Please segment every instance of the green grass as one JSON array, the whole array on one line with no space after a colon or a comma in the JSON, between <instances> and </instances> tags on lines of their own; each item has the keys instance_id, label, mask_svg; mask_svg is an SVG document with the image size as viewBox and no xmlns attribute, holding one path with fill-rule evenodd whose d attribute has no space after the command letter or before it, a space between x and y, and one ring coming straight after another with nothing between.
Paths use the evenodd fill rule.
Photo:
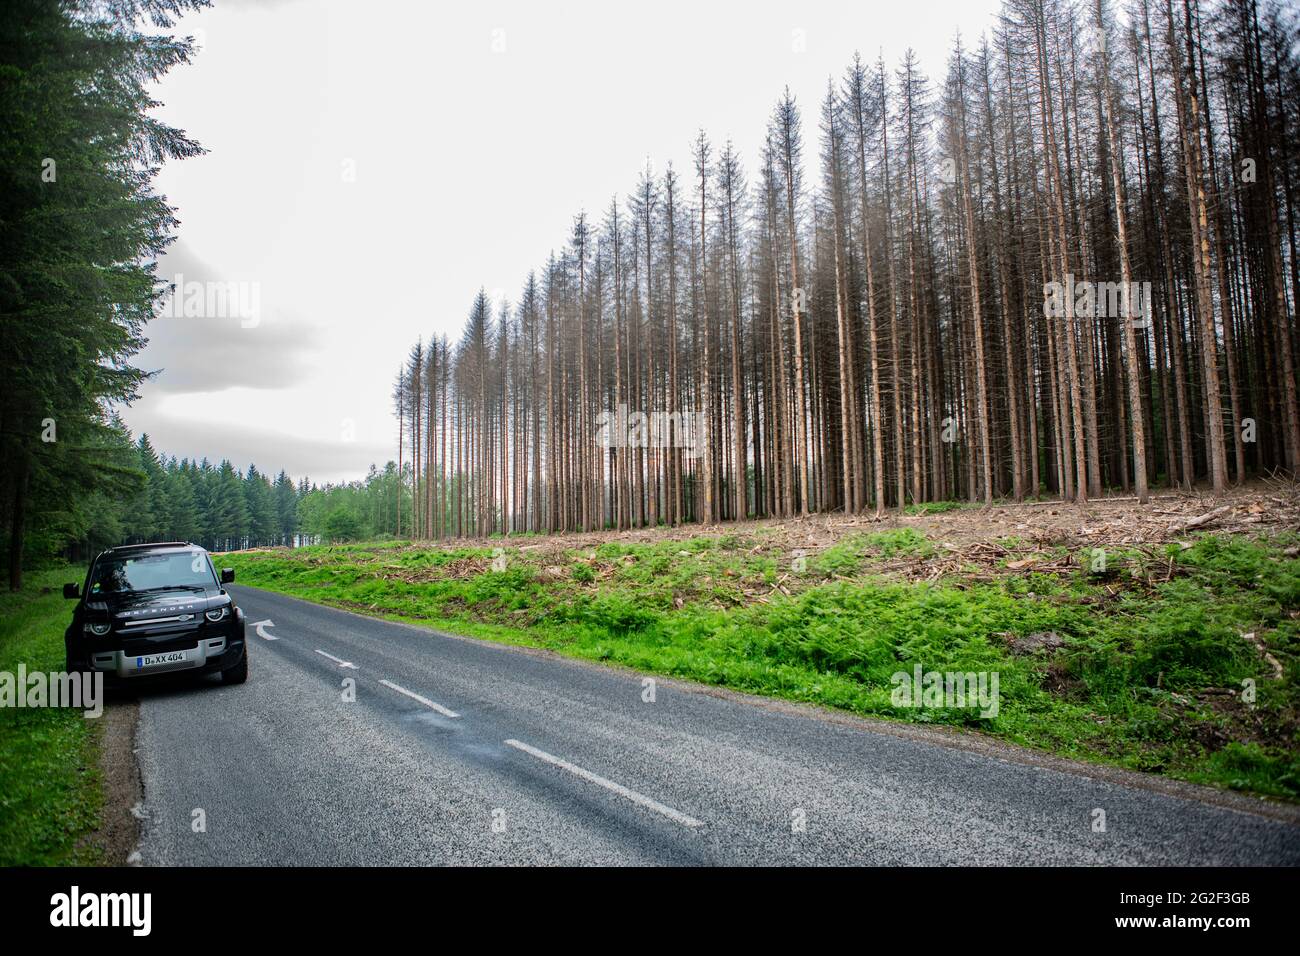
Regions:
<instances>
[{"instance_id":1,"label":"green grass","mask_svg":"<svg viewBox=\"0 0 1300 956\"><path fill-rule=\"evenodd\" d=\"M976 507L977 505L968 502L950 501L943 501L925 502L909 505L904 509L903 513L910 516L920 516L943 513L964 508Z\"/></svg>"},{"instance_id":2,"label":"green grass","mask_svg":"<svg viewBox=\"0 0 1300 956\"><path fill-rule=\"evenodd\" d=\"M254 552L227 556L240 582L366 613L742 690L887 718L965 726L1026 747L1292 800L1300 800L1300 693L1300 562L1283 554L1298 539L1293 535L1262 541L1204 536L1188 550L1173 544L1166 553L1112 552L1109 575L1089 574L1085 555L1079 570L1065 574L1033 572L943 578L914 584L887 573L902 558L924 563L939 553L921 533L906 528L850 536L799 561L760 533L640 543L612 542L560 554L506 547L507 570L491 570L492 549L419 547L404 543ZM891 675L919 664L927 671L997 671L1002 705L996 718L982 719L972 709L900 709L891 704ZM1285 670L1279 681L1243 632L1254 632ZM1025 650L1025 637L1051 632L1061 640L1047 650ZM1253 707L1242 701L1243 680L1258 687Z\"/></svg>"},{"instance_id":3,"label":"green grass","mask_svg":"<svg viewBox=\"0 0 1300 956\"><path fill-rule=\"evenodd\" d=\"M85 718L81 710L50 708L28 709L0 708L0 866L30 865L93 864L101 862L94 850L78 842L97 827L103 800L98 763L99 742L94 721ZM29 672L64 670L63 634L72 605L62 598L61 583L80 578L80 572L54 569L29 574L24 591L0 593L0 670L16 674L20 662Z\"/></svg>"}]
</instances>

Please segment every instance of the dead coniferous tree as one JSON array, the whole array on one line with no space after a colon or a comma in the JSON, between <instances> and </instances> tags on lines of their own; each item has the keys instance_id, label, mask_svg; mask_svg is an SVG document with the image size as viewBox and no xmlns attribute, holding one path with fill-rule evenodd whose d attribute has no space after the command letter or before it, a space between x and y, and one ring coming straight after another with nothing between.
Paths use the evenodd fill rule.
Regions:
<instances>
[{"instance_id":1,"label":"dead coniferous tree","mask_svg":"<svg viewBox=\"0 0 1300 956\"><path fill-rule=\"evenodd\" d=\"M855 58L821 103L814 177L803 181L803 127L789 89L775 102L749 186L732 142L715 151L702 130L690 145L693 178L645 166L629 192L613 200L598 227L580 212L510 309L478 292L459 338L422 341L401 358L392 400L398 419L398 498L392 531L417 538L639 526L903 507L937 499L1053 494L1071 502L1131 490L1144 502L1155 486L1227 488L1228 483L1300 468L1296 302L1300 296L1300 159L1285 147L1300 137L1298 15L1276 0L1007 1L991 38L968 51L957 45L945 83L933 92L910 51L892 69Z\"/></svg>"}]
</instances>

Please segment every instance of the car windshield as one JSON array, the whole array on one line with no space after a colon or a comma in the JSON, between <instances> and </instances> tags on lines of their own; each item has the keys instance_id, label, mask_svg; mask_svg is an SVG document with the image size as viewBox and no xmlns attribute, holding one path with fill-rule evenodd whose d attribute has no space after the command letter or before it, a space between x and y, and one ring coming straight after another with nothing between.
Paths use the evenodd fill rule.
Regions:
<instances>
[{"instance_id":1,"label":"car windshield","mask_svg":"<svg viewBox=\"0 0 1300 956\"><path fill-rule=\"evenodd\" d=\"M202 588L215 586L216 580L209 561L203 551L180 551L164 553L142 554L137 556L101 559L96 565L90 588L90 594L102 594L164 589L172 587L183 588Z\"/></svg>"}]
</instances>

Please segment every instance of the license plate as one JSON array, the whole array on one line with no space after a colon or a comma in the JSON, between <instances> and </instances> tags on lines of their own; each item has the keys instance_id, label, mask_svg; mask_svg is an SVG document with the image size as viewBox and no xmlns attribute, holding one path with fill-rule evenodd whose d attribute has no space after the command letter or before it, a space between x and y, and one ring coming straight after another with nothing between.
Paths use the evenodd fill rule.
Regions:
<instances>
[{"instance_id":1,"label":"license plate","mask_svg":"<svg viewBox=\"0 0 1300 956\"><path fill-rule=\"evenodd\" d=\"M135 659L137 670L147 669L153 667L183 662L187 659L185 651L174 651L150 655L138 656Z\"/></svg>"}]
</instances>

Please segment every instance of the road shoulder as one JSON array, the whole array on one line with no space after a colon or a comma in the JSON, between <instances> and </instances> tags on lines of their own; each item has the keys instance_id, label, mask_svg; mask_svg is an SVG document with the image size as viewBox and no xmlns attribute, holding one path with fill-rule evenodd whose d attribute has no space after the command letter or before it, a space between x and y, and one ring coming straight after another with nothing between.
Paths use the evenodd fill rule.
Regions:
<instances>
[{"instance_id":1,"label":"road shoulder","mask_svg":"<svg viewBox=\"0 0 1300 956\"><path fill-rule=\"evenodd\" d=\"M140 703L134 698L110 699L95 731L103 801L98 827L82 839L80 848L92 853L106 865L119 866L128 864L139 843L141 834L140 821L135 812L143 803L143 786L136 745Z\"/></svg>"}]
</instances>

